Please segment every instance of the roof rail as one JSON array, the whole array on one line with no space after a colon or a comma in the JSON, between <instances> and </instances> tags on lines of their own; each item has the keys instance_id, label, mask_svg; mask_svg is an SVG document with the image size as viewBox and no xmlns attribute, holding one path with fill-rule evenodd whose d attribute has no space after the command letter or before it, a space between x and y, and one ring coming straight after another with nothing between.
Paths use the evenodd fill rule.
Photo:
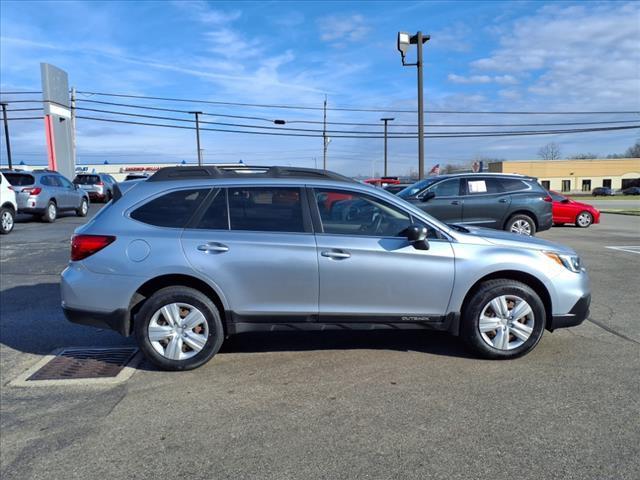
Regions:
<instances>
[{"instance_id":1,"label":"roof rail","mask_svg":"<svg viewBox=\"0 0 640 480\"><path fill-rule=\"evenodd\" d=\"M243 165L237 166L219 165L205 165L203 166L188 166L166 167L160 169L146 180L150 182L191 179L220 178L289 178L326 179L353 183L355 180L331 171L308 168L275 166L249 166Z\"/></svg>"}]
</instances>

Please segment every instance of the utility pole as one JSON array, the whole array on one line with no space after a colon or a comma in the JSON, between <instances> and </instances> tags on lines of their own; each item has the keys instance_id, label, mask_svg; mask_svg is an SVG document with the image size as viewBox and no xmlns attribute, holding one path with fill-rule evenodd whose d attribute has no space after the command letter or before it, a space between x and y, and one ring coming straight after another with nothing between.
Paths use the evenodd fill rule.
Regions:
<instances>
[{"instance_id":1,"label":"utility pole","mask_svg":"<svg viewBox=\"0 0 640 480\"><path fill-rule=\"evenodd\" d=\"M416 35L417 51L417 64L418 86L418 134L419 142L418 146L419 166L419 178L420 180L424 178L424 116L423 93L423 36L421 31L418 31ZM427 35L427 41L429 38Z\"/></svg>"},{"instance_id":2,"label":"utility pole","mask_svg":"<svg viewBox=\"0 0 640 480\"><path fill-rule=\"evenodd\" d=\"M326 170L327 168L327 156L328 138L326 134L326 127L327 97L325 94L323 113L323 169Z\"/></svg>"},{"instance_id":3,"label":"utility pole","mask_svg":"<svg viewBox=\"0 0 640 480\"><path fill-rule=\"evenodd\" d=\"M77 159L76 154L77 147L76 140L76 88L72 86L71 91L71 124L72 136L71 149L72 161L75 168Z\"/></svg>"},{"instance_id":4,"label":"utility pole","mask_svg":"<svg viewBox=\"0 0 640 480\"><path fill-rule=\"evenodd\" d=\"M401 54L403 66L417 66L418 98L418 152L419 168L418 172L420 180L424 178L424 116L423 93L423 44L430 40L430 35L424 35L419 30L415 35L411 36L407 33L403 32L399 32L397 46ZM417 59L416 63L405 63L405 57L410 44L416 44L417 48Z\"/></svg>"},{"instance_id":5,"label":"utility pole","mask_svg":"<svg viewBox=\"0 0 640 480\"><path fill-rule=\"evenodd\" d=\"M384 122L384 176L388 176L387 165L387 138L388 126L388 122L391 121L395 120L395 118L381 118L380 120Z\"/></svg>"},{"instance_id":6,"label":"utility pole","mask_svg":"<svg viewBox=\"0 0 640 480\"><path fill-rule=\"evenodd\" d=\"M195 116L196 130L197 150L198 166L202 166L203 162L202 161L202 151L200 145L200 136L199 119L199 115L203 113L199 111L193 111L188 113L196 115Z\"/></svg>"},{"instance_id":7,"label":"utility pole","mask_svg":"<svg viewBox=\"0 0 640 480\"><path fill-rule=\"evenodd\" d=\"M7 113L7 103L1 103L3 113L3 117L5 137L7 153L8 161L8 168L12 170L12 160L10 144Z\"/></svg>"}]
</instances>

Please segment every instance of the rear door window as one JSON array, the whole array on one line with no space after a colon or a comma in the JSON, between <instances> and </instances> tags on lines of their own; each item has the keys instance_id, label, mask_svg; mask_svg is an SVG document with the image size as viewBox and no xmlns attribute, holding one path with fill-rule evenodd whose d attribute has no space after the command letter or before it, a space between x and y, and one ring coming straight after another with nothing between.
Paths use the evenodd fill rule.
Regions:
<instances>
[{"instance_id":1,"label":"rear door window","mask_svg":"<svg viewBox=\"0 0 640 480\"><path fill-rule=\"evenodd\" d=\"M209 189L185 189L171 192L157 197L131 212L130 217L140 222L160 227L179 228L183 228L200 205L209 191Z\"/></svg>"},{"instance_id":2,"label":"rear door window","mask_svg":"<svg viewBox=\"0 0 640 480\"><path fill-rule=\"evenodd\" d=\"M280 187L235 187L228 189L228 195L230 226L232 230L284 232L305 232L302 209L301 192L300 188Z\"/></svg>"},{"instance_id":3,"label":"rear door window","mask_svg":"<svg viewBox=\"0 0 640 480\"><path fill-rule=\"evenodd\" d=\"M499 179L495 178L470 178L466 180L467 190L467 195L473 196L474 195L483 195L501 193L503 192L501 184Z\"/></svg>"},{"instance_id":4,"label":"rear door window","mask_svg":"<svg viewBox=\"0 0 640 480\"><path fill-rule=\"evenodd\" d=\"M225 230L229 229L228 212L226 195L227 193L226 189L221 189L213 193L214 197L210 202L195 226L198 229Z\"/></svg>"},{"instance_id":5,"label":"rear door window","mask_svg":"<svg viewBox=\"0 0 640 480\"><path fill-rule=\"evenodd\" d=\"M8 182L13 186L19 186L32 185L35 183L35 179L32 175L20 173L3 173Z\"/></svg>"}]
</instances>

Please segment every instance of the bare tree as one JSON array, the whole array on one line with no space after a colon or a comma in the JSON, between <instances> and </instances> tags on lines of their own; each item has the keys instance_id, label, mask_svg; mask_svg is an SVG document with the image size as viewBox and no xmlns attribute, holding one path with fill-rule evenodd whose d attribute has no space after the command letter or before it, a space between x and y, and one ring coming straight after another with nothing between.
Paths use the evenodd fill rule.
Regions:
<instances>
[{"instance_id":1,"label":"bare tree","mask_svg":"<svg viewBox=\"0 0 640 480\"><path fill-rule=\"evenodd\" d=\"M569 159L574 159L578 160L583 159L597 159L598 155L597 154L589 153L579 153L581 154L577 154L567 157Z\"/></svg>"},{"instance_id":2,"label":"bare tree","mask_svg":"<svg viewBox=\"0 0 640 480\"><path fill-rule=\"evenodd\" d=\"M640 158L640 140L637 140L634 145L633 145L626 150L625 155L628 158Z\"/></svg>"},{"instance_id":3,"label":"bare tree","mask_svg":"<svg viewBox=\"0 0 640 480\"><path fill-rule=\"evenodd\" d=\"M538 156L544 160L556 160L561 158L561 154L560 145L554 142L551 142L540 148L538 152Z\"/></svg>"}]
</instances>

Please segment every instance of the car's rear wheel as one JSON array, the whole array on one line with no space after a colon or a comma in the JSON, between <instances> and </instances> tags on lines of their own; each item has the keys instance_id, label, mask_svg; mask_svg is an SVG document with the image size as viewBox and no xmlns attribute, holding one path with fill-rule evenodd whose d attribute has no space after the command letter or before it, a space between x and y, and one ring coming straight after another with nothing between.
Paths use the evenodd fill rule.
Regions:
<instances>
[{"instance_id":1,"label":"car's rear wheel","mask_svg":"<svg viewBox=\"0 0 640 480\"><path fill-rule=\"evenodd\" d=\"M465 304L461 326L461 336L474 352L485 358L492 359L509 359L521 356L532 350L542 338L546 318L544 305L537 293L524 283L505 279L497 279L484 282Z\"/></svg>"},{"instance_id":2,"label":"car's rear wheel","mask_svg":"<svg viewBox=\"0 0 640 480\"><path fill-rule=\"evenodd\" d=\"M44 213L42 216L42 220L45 222L50 223L56 222L55 221L57 217L57 206L55 202L51 200L48 203Z\"/></svg>"},{"instance_id":3,"label":"car's rear wheel","mask_svg":"<svg viewBox=\"0 0 640 480\"><path fill-rule=\"evenodd\" d=\"M220 314L214 303L206 296L195 289L180 286L163 288L147 299L134 320L135 333L140 347L147 359L160 368L166 370L188 370L196 368L207 362L220 350L224 337L224 332Z\"/></svg>"},{"instance_id":4,"label":"car's rear wheel","mask_svg":"<svg viewBox=\"0 0 640 480\"><path fill-rule=\"evenodd\" d=\"M11 232L14 227L15 215L13 210L9 208L3 207L0 210L0 234L7 234Z\"/></svg>"},{"instance_id":5,"label":"car's rear wheel","mask_svg":"<svg viewBox=\"0 0 640 480\"><path fill-rule=\"evenodd\" d=\"M505 230L515 233L523 235L531 236L535 235L536 229L535 223L532 218L527 215L523 214L518 214L512 216L508 221L505 227Z\"/></svg>"},{"instance_id":6,"label":"car's rear wheel","mask_svg":"<svg viewBox=\"0 0 640 480\"><path fill-rule=\"evenodd\" d=\"M77 216L84 217L87 215L89 209L89 205L87 199L83 198L80 206L76 211Z\"/></svg>"},{"instance_id":7,"label":"car's rear wheel","mask_svg":"<svg viewBox=\"0 0 640 480\"><path fill-rule=\"evenodd\" d=\"M575 226L582 228L586 228L590 226L593 222L593 218L592 214L586 211L582 211L576 218Z\"/></svg>"}]
</instances>

